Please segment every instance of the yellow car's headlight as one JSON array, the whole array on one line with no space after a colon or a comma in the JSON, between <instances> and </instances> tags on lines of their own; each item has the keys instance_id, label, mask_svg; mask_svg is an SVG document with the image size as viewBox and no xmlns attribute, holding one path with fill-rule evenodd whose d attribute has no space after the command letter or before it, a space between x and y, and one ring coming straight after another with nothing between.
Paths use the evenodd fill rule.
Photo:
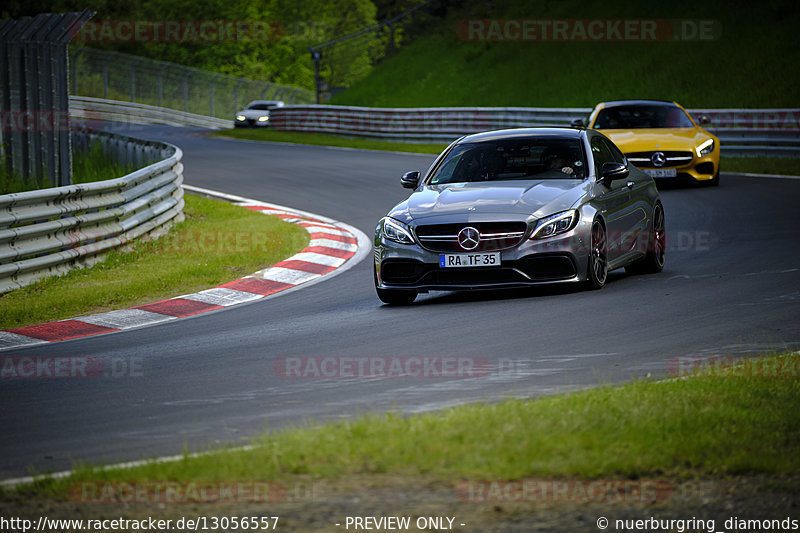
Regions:
<instances>
[{"instance_id":1,"label":"yellow car's headlight","mask_svg":"<svg viewBox=\"0 0 800 533\"><path fill-rule=\"evenodd\" d=\"M701 157L709 154L713 152L715 147L715 143L713 139L709 139L696 147L697 156Z\"/></svg>"}]
</instances>

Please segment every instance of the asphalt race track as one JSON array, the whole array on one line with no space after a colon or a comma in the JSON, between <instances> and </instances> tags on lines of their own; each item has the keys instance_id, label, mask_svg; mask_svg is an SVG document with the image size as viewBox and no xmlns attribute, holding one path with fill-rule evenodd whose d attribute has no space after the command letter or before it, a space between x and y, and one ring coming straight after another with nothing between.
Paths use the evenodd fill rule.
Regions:
<instances>
[{"instance_id":1,"label":"asphalt race track","mask_svg":"<svg viewBox=\"0 0 800 533\"><path fill-rule=\"evenodd\" d=\"M424 294L408 308L383 307L375 295L369 258L335 278L277 297L142 329L2 352L2 356L92 356L118 368L120 376L98 379L33 379L0 381L0 479L27 475L31 466L38 472L68 470L75 460L113 462L174 454L225 442L245 442L247 437L274 428L391 409L414 413L465 402L545 394L648 375L665 376L675 357L742 354L800 346L800 180L753 178L724 174L720 188L671 188L662 191L668 227L668 257L663 274L631 277L615 271L602 291L545 288L532 291ZM404 170L426 170L433 157L415 155L235 141L203 137L201 130L152 126L116 132L167 141L184 149L185 183L298 208L341 220L372 236L377 220L409 193L398 184ZM303 356L454 356L486 363L486 373L467 379L408 378L284 378L274 372L273 363L277 358Z\"/></svg>"}]
</instances>

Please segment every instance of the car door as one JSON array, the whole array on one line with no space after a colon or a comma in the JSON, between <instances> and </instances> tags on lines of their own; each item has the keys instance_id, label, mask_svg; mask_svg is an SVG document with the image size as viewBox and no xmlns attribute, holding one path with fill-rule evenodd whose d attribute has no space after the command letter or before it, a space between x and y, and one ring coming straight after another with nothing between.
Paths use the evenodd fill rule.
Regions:
<instances>
[{"instance_id":1,"label":"car door","mask_svg":"<svg viewBox=\"0 0 800 533\"><path fill-rule=\"evenodd\" d=\"M648 211L645 190L649 186L651 179L634 171L625 179L620 181L628 190L628 200L621 213L619 242L618 246L621 259L629 254L634 255L640 252L639 240L647 236L646 232L648 217ZM601 137L615 161L625 164L630 168L626 159L620 150L607 138Z\"/></svg>"},{"instance_id":2,"label":"car door","mask_svg":"<svg viewBox=\"0 0 800 533\"><path fill-rule=\"evenodd\" d=\"M596 199L601 213L605 219L607 235L607 258L610 264L616 261L625 251L624 243L627 225L625 217L630 198L630 190L625 179L615 180L607 185L603 184L599 181L604 163L617 161L613 152L603 136L596 134L590 138L590 146L594 162L596 176L598 176L598 186L602 192Z\"/></svg>"}]
</instances>

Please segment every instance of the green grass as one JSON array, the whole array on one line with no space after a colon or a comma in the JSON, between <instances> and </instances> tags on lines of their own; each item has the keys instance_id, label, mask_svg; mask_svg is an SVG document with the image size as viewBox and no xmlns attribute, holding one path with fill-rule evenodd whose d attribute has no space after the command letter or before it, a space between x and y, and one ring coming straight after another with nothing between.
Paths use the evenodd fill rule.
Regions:
<instances>
[{"instance_id":1,"label":"green grass","mask_svg":"<svg viewBox=\"0 0 800 533\"><path fill-rule=\"evenodd\" d=\"M122 164L114 161L110 154L106 151L101 142L94 142L89 145L89 150L85 152L78 150L73 152L73 160L72 164L73 170L73 184L85 183L106 180L121 177L136 170L136 166Z\"/></svg>"},{"instance_id":2,"label":"green grass","mask_svg":"<svg viewBox=\"0 0 800 533\"><path fill-rule=\"evenodd\" d=\"M213 136L228 137L238 139L329 146L343 147L359 149L394 151L436 154L440 153L448 144L444 143L417 143L397 142L362 138L342 135L292 132L286 132L269 129L239 129L235 128L214 133Z\"/></svg>"},{"instance_id":3,"label":"green grass","mask_svg":"<svg viewBox=\"0 0 800 533\"><path fill-rule=\"evenodd\" d=\"M405 417L393 414L365 416L357 419L315 427L290 429L258 437L254 450L223 453L124 470L95 471L83 466L69 480L40 482L34 490L63 497L74 481L193 481L274 480L293 475L334 478L352 474L377 473L430 476L443 479L475 478L494 479L518 479L533 476L596 478L608 477L728 475L749 473L800 474L800 456L796 453L800 440L800 355L772 355L732 368L719 363L687 378L656 382L641 381L530 400L508 400L496 404L468 405L428 414Z\"/></svg>"},{"instance_id":4,"label":"green grass","mask_svg":"<svg viewBox=\"0 0 800 533\"><path fill-rule=\"evenodd\" d=\"M94 142L89 146L89 150L85 152L81 150L74 149L72 155L72 184L78 184L118 178L136 170L133 166L116 163L106 151L100 142ZM16 193L53 187L48 178L42 177L32 179L27 181L18 176L9 176L4 165L0 165L0 194Z\"/></svg>"},{"instance_id":5,"label":"green grass","mask_svg":"<svg viewBox=\"0 0 800 533\"><path fill-rule=\"evenodd\" d=\"M205 289L252 273L288 257L307 245L309 234L301 227L220 201L186 195L185 220L172 228L169 233L156 240L135 242L130 251L113 251L100 263L91 268L74 270L61 277L51 277L0 296L0 329L6 329L139 305Z\"/></svg>"},{"instance_id":6,"label":"green grass","mask_svg":"<svg viewBox=\"0 0 800 533\"><path fill-rule=\"evenodd\" d=\"M387 107L468 106L591 107L605 100L644 98L675 100L690 108L760 108L797 107L800 97L796 65L800 59L800 46L794 36L799 19L795 4L789 0L771 1L754 11L747 2L727 2L722 10L717 4L705 4L683 0L658 3L608 2L597 0L566 0L559 2L513 2L508 0L490 3L469 2L460 9L451 9L450 16L437 27L378 64L369 75L332 99L333 104ZM625 42L470 42L459 39L455 30L460 20L479 19L710 19L719 21L722 31L718 40L702 41ZM771 73L767 84L755 72Z\"/></svg>"},{"instance_id":7,"label":"green grass","mask_svg":"<svg viewBox=\"0 0 800 533\"><path fill-rule=\"evenodd\" d=\"M796 158L776 158L760 157L744 158L722 157L720 164L722 172L751 173L800 176L800 159Z\"/></svg>"}]
</instances>

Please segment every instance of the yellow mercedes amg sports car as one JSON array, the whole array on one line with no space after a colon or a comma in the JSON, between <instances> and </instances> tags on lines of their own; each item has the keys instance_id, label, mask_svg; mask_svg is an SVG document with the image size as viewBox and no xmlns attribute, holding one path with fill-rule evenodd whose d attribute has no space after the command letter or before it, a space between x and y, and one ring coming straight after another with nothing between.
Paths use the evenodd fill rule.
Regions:
<instances>
[{"instance_id":1,"label":"yellow mercedes amg sports car","mask_svg":"<svg viewBox=\"0 0 800 533\"><path fill-rule=\"evenodd\" d=\"M588 127L599 130L613 141L631 163L655 178L690 179L696 182L711 185L719 185L720 149L719 139L699 125L710 123L707 117L701 115L696 123L680 104L673 102L642 100L633 100L600 103L593 110L588 120Z\"/></svg>"}]
</instances>

